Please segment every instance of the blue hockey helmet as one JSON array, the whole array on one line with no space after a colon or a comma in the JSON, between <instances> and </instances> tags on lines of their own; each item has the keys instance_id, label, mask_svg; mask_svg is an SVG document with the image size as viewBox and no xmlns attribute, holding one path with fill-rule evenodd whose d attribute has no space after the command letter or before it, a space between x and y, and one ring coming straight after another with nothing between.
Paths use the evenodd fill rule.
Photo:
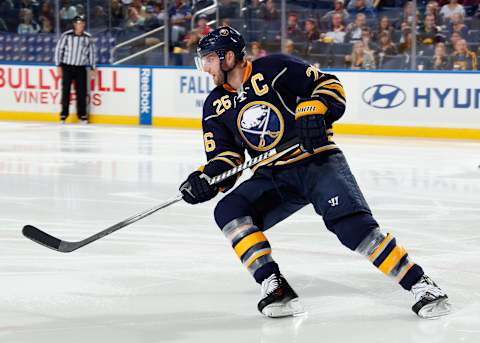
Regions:
<instances>
[{"instance_id":1,"label":"blue hockey helmet","mask_svg":"<svg viewBox=\"0 0 480 343\"><path fill-rule=\"evenodd\" d=\"M218 55L221 64L223 61L227 51L232 51L235 55L237 61L242 61L246 53L246 46L245 41L241 34L236 30L228 26L224 26L216 29L211 32L200 40L197 49L197 54L195 61L198 69L203 71L203 64L202 57L214 52Z\"/></svg>"}]
</instances>

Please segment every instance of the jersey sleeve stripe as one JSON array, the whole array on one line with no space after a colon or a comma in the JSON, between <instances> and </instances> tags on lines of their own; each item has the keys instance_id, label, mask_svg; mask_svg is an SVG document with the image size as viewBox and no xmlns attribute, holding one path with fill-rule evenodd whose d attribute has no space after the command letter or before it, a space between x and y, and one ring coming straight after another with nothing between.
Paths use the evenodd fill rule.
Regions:
<instances>
[{"instance_id":1,"label":"jersey sleeve stripe","mask_svg":"<svg viewBox=\"0 0 480 343\"><path fill-rule=\"evenodd\" d=\"M318 91L313 94L314 95L324 94L329 96L336 100L337 101L341 103L345 106L346 104L345 100L343 99L333 91L331 90L330 90L323 89Z\"/></svg>"}]
</instances>

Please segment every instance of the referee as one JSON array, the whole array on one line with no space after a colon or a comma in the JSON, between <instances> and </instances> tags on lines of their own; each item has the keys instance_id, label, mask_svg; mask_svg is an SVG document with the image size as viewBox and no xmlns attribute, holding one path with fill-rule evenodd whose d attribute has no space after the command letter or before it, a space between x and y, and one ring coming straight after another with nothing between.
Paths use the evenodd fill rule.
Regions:
<instances>
[{"instance_id":1,"label":"referee","mask_svg":"<svg viewBox=\"0 0 480 343\"><path fill-rule=\"evenodd\" d=\"M63 33L57 43L55 50L55 63L62 78L62 110L60 116L61 121L63 124L69 115L70 94L72 82L75 81L76 86L77 115L82 123L88 123L87 104L87 67L91 68L93 73L92 77L95 77L96 72L95 65L95 47L90 34L85 31L85 16L77 16L73 18L73 30L69 30Z\"/></svg>"}]
</instances>

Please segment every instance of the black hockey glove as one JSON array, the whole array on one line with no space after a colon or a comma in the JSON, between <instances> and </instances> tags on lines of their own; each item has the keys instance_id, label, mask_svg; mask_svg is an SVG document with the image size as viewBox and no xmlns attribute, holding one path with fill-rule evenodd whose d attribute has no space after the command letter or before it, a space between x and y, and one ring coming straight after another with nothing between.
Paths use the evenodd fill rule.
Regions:
<instances>
[{"instance_id":1,"label":"black hockey glove","mask_svg":"<svg viewBox=\"0 0 480 343\"><path fill-rule=\"evenodd\" d=\"M182 183L179 189L182 194L183 194L183 198L187 203L194 204L205 202L215 197L218 193L218 187L209 184L207 175L199 171L195 171L188 176L187 180Z\"/></svg>"},{"instance_id":2,"label":"black hockey glove","mask_svg":"<svg viewBox=\"0 0 480 343\"><path fill-rule=\"evenodd\" d=\"M302 149L312 154L316 148L326 145L328 142L328 138L324 116L326 109L325 105L318 100L312 100L300 101L296 110L296 124L297 134L301 143Z\"/></svg>"}]
</instances>

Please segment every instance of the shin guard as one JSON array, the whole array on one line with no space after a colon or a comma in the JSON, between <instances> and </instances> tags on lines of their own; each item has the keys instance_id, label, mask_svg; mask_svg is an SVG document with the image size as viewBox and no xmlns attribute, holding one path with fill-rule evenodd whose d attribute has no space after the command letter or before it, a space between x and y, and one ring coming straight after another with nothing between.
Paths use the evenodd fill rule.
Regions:
<instances>
[{"instance_id":1,"label":"shin guard","mask_svg":"<svg viewBox=\"0 0 480 343\"><path fill-rule=\"evenodd\" d=\"M413 284L417 282L423 274L422 268L418 265L410 261L407 251L404 247L397 245L395 238L389 234L385 235L377 228L369 233L362 241L357 248L356 251L370 260L373 264L376 267L386 275L392 277L405 289L410 290Z\"/></svg>"}]
</instances>

